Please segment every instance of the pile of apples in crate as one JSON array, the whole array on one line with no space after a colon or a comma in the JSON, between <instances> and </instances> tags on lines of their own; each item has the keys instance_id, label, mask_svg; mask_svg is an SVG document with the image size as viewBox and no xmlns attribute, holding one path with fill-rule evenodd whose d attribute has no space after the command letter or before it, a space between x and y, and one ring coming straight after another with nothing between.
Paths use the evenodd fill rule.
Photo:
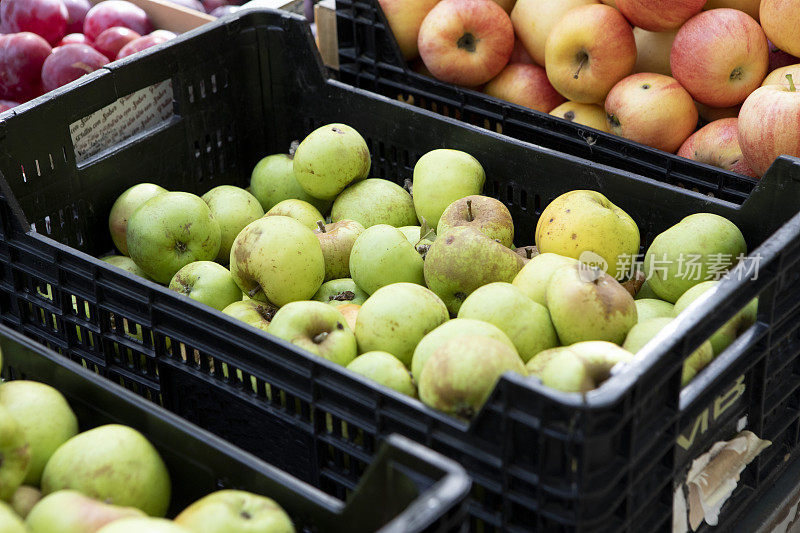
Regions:
<instances>
[{"instance_id":1,"label":"pile of apples in crate","mask_svg":"<svg viewBox=\"0 0 800 533\"><path fill-rule=\"evenodd\" d=\"M110 424L79 432L79 421L64 396L57 390L43 383L20 380L0 384L0 532L7 533L228 533L256 531L266 533L294 533L291 518L272 499L242 491L225 490L212 493L186 508L173 521L162 518L168 513L173 489L169 473L160 455L144 435L126 425Z\"/></svg>"},{"instance_id":2,"label":"pile of apples in crate","mask_svg":"<svg viewBox=\"0 0 800 533\"><path fill-rule=\"evenodd\" d=\"M694 160L755 177L762 176L774 159L781 154L800 156L800 138L796 126L800 118L800 58L800 3L789 0L476 0L474 0L379 0L405 59L415 61L414 69L450 83L483 91L489 95L591 127ZM708 125L696 131L699 115Z\"/></svg>"},{"instance_id":3,"label":"pile of apples in crate","mask_svg":"<svg viewBox=\"0 0 800 533\"><path fill-rule=\"evenodd\" d=\"M739 262L747 252L744 236L732 222L715 214L694 213L655 238L642 261L639 255L640 236L636 221L598 192L581 190L565 193L545 208L536 229L535 245L514 247L515 226L508 208L500 201L482 194L486 174L478 160L463 151L437 148L417 161L408 190L389 180L368 177L372 163L367 145L359 132L344 124L329 124L310 133L291 154L271 154L255 165L248 190L229 185L216 186L201 197L147 183L137 184L120 195L110 210L109 229L120 254L103 260L158 283L322 357L452 415L469 418L480 409L505 370L538 377L545 385L569 392L587 392L602 384L617 365L636 364L636 353L692 303L711 294L720 277ZM684 361L684 385L756 320L756 299Z\"/></svg>"}]
</instances>

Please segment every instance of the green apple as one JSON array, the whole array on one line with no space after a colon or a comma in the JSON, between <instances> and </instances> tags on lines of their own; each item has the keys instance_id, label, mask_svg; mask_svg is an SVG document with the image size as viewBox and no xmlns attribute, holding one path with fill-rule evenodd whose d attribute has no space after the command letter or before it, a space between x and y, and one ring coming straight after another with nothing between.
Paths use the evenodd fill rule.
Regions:
<instances>
[{"instance_id":1,"label":"green apple","mask_svg":"<svg viewBox=\"0 0 800 533\"><path fill-rule=\"evenodd\" d=\"M637 323L637 309L632 296L619 282L602 270L580 264L574 264L556 270L551 276L546 289L547 306L554 326L563 345L569 345L583 341L606 341L621 344L628 332Z\"/></svg>"},{"instance_id":2,"label":"green apple","mask_svg":"<svg viewBox=\"0 0 800 533\"><path fill-rule=\"evenodd\" d=\"M630 352L621 348L616 344L604 341L585 341L566 346L543 351L532 358L526 365L530 375L539 377L544 385L561 391L585 393L598 387L611 376L611 371L617 364L632 361L635 356Z\"/></svg>"},{"instance_id":3,"label":"green apple","mask_svg":"<svg viewBox=\"0 0 800 533\"><path fill-rule=\"evenodd\" d=\"M302 200L311 204L323 214L327 214L331 206L331 201L318 199L308 194L295 178L293 167L293 156L285 154L274 154L261 159L252 172L250 186L250 192L257 198L265 212L269 211L273 206L284 200L291 199Z\"/></svg>"},{"instance_id":4,"label":"green apple","mask_svg":"<svg viewBox=\"0 0 800 533\"><path fill-rule=\"evenodd\" d=\"M337 364L345 366L356 357L358 350L355 336L343 315L333 306L317 301L299 301L287 304L280 308L271 321L267 331L271 334L290 342L314 354Z\"/></svg>"},{"instance_id":5,"label":"green apple","mask_svg":"<svg viewBox=\"0 0 800 533\"><path fill-rule=\"evenodd\" d=\"M539 352L558 346L559 340L546 307L533 301L510 283L496 282L485 285L473 292L463 303L458 313L458 317L482 320L498 327L511 339L522 360L526 362Z\"/></svg>"},{"instance_id":6,"label":"green apple","mask_svg":"<svg viewBox=\"0 0 800 533\"><path fill-rule=\"evenodd\" d=\"M542 305L547 305L545 297L547 285L553 273L562 267L577 264L577 260L567 257L552 253L542 253L530 259L524 266L512 281L512 284L519 289L533 301Z\"/></svg>"},{"instance_id":7,"label":"green apple","mask_svg":"<svg viewBox=\"0 0 800 533\"><path fill-rule=\"evenodd\" d=\"M245 227L235 240L231 251L230 270L234 280L243 292L251 298L270 302L279 307L289 302L306 300L312 297L323 283L325 271L324 258L319 240L310 229L292 218L283 216L269 216L257 220Z\"/></svg>"},{"instance_id":8,"label":"green apple","mask_svg":"<svg viewBox=\"0 0 800 533\"><path fill-rule=\"evenodd\" d=\"M507 207L500 201L490 197L478 195L470 195L452 202L441 215L436 230L437 234L441 234L452 227L463 226L473 227L488 237L507 247L513 246L514 230L513 220Z\"/></svg>"},{"instance_id":9,"label":"green apple","mask_svg":"<svg viewBox=\"0 0 800 533\"><path fill-rule=\"evenodd\" d=\"M365 228L360 223L353 220L345 219L329 224L323 224L320 220L314 230L320 242L325 262L325 281L350 277L349 261L352 248L356 240L363 232Z\"/></svg>"},{"instance_id":10,"label":"green apple","mask_svg":"<svg viewBox=\"0 0 800 533\"><path fill-rule=\"evenodd\" d=\"M638 300L641 299L659 299L658 295L653 291L650 285L647 281L644 281L640 288L637 292L634 298Z\"/></svg>"},{"instance_id":11,"label":"green apple","mask_svg":"<svg viewBox=\"0 0 800 533\"><path fill-rule=\"evenodd\" d=\"M23 522L9 506L1 500L0 503L0 532L5 533L30 533Z\"/></svg>"},{"instance_id":12,"label":"green apple","mask_svg":"<svg viewBox=\"0 0 800 533\"><path fill-rule=\"evenodd\" d=\"M347 365L347 369L359 374L401 393L416 398L417 394L416 388L407 367L393 355L387 352L379 351L369 351L355 358L351 363Z\"/></svg>"},{"instance_id":13,"label":"green apple","mask_svg":"<svg viewBox=\"0 0 800 533\"><path fill-rule=\"evenodd\" d=\"M449 319L446 306L432 291L420 285L412 283L394 283L380 288L371 295L362 306L358 314L355 331L359 349L361 353L372 351L385 351L397 357L406 367L410 366L413 353L420 340L428 333Z\"/></svg>"},{"instance_id":14,"label":"green apple","mask_svg":"<svg viewBox=\"0 0 800 533\"><path fill-rule=\"evenodd\" d=\"M185 528L169 520L161 518L146 518L126 518L115 521L99 529L96 533L196 533L193 531Z\"/></svg>"},{"instance_id":15,"label":"green apple","mask_svg":"<svg viewBox=\"0 0 800 533\"><path fill-rule=\"evenodd\" d=\"M466 196L481 194L485 179L485 172L479 162L471 155L461 151L449 149L437 149L423 155L414 166L412 184L414 207L421 223L424 219L431 228L437 227L442 214L451 203Z\"/></svg>"},{"instance_id":16,"label":"green apple","mask_svg":"<svg viewBox=\"0 0 800 533\"><path fill-rule=\"evenodd\" d=\"M644 271L648 279L648 283L659 299L673 303L677 302L681 295L693 286L720 276L732 266L748 250L742 233L732 222L718 215L707 213L698 213L686 217L677 224L656 236L646 253L644 263Z\"/></svg>"},{"instance_id":17,"label":"green apple","mask_svg":"<svg viewBox=\"0 0 800 533\"><path fill-rule=\"evenodd\" d=\"M451 339L467 336L483 336L490 337L503 343L512 348L516 349L512 341L501 329L494 325L484 321L464 318L456 318L446 322L436 328L423 337L417 345L412 356L411 371L415 380L419 382L425 364L432 354L441 346Z\"/></svg>"},{"instance_id":18,"label":"green apple","mask_svg":"<svg viewBox=\"0 0 800 533\"><path fill-rule=\"evenodd\" d=\"M719 355L741 334L755 323L757 315L758 299L756 298L750 302L711 336L709 340L712 346L714 356ZM673 316L677 316L685 310L690 304L699 299L701 295L710 296L710 292L719 282L715 280L700 283L687 290L675 303Z\"/></svg>"},{"instance_id":19,"label":"green apple","mask_svg":"<svg viewBox=\"0 0 800 533\"><path fill-rule=\"evenodd\" d=\"M423 273L424 262L422 257L399 229L388 225L379 224L366 229L356 240L352 248L349 263L351 276L355 283L366 293L371 294L384 286L400 282L406 282L424 285L425 281Z\"/></svg>"},{"instance_id":20,"label":"green apple","mask_svg":"<svg viewBox=\"0 0 800 533\"><path fill-rule=\"evenodd\" d=\"M626 338L623 347L633 353L636 353L649 343L652 338L671 323L675 319L667 317L658 317L642 321L631 329ZM684 363L682 370L682 386L686 385L694 378L696 374L711 362L714 357L713 347L709 341L705 341L702 345L689 356Z\"/></svg>"},{"instance_id":21,"label":"green apple","mask_svg":"<svg viewBox=\"0 0 800 533\"><path fill-rule=\"evenodd\" d=\"M42 496L41 492L38 488L26 485L22 485L16 490L9 503L16 514L24 520L36 504L41 500Z\"/></svg>"},{"instance_id":22,"label":"green apple","mask_svg":"<svg viewBox=\"0 0 800 533\"><path fill-rule=\"evenodd\" d=\"M585 261L589 258L595 261L615 279L621 280L627 276L639 251L640 237L637 225L627 213L615 205L599 192L588 190L574 190L563 194L551 202L544 210L539 218L536 229L536 245L541 253L553 253Z\"/></svg>"},{"instance_id":23,"label":"green apple","mask_svg":"<svg viewBox=\"0 0 800 533\"><path fill-rule=\"evenodd\" d=\"M143 204L150 199L154 197L167 192L164 188L152 183L140 183L128 189L120 195L112 206L109 216L109 230L114 244L123 255L128 255L127 234L127 229L128 221L132 214Z\"/></svg>"},{"instance_id":24,"label":"green apple","mask_svg":"<svg viewBox=\"0 0 800 533\"><path fill-rule=\"evenodd\" d=\"M31 461L31 449L26 439L23 429L8 409L0 405L0 501L9 501L22 484L29 470Z\"/></svg>"},{"instance_id":25,"label":"green apple","mask_svg":"<svg viewBox=\"0 0 800 533\"><path fill-rule=\"evenodd\" d=\"M221 243L216 260L224 265L228 264L231 246L235 238L244 227L255 220L264 216L264 211L259 201L252 194L241 188L229 185L221 185L212 189L202 196L202 200L206 202L220 227L221 235Z\"/></svg>"},{"instance_id":26,"label":"green apple","mask_svg":"<svg viewBox=\"0 0 800 533\"><path fill-rule=\"evenodd\" d=\"M195 533L294 533L295 529L289 516L273 499L239 490L222 490L210 494L189 506L175 518L175 523Z\"/></svg>"},{"instance_id":27,"label":"green apple","mask_svg":"<svg viewBox=\"0 0 800 533\"><path fill-rule=\"evenodd\" d=\"M62 444L77 434L78 428L77 418L64 397L55 389L45 384L32 381L17 380L0 384L0 406L5 407L21 426L26 440L31 446L31 461L24 483L31 485L38 485L44 468L52 455Z\"/></svg>"},{"instance_id":28,"label":"green apple","mask_svg":"<svg viewBox=\"0 0 800 533\"><path fill-rule=\"evenodd\" d=\"M668 302L656 299L647 298L643 299L635 300L635 303L637 311L637 323L651 318L666 317L674 317L674 305Z\"/></svg>"},{"instance_id":29,"label":"green apple","mask_svg":"<svg viewBox=\"0 0 800 533\"><path fill-rule=\"evenodd\" d=\"M277 310L267 303L256 300L248 299L248 300L233 302L222 310L223 313L264 331L267 331L269 324Z\"/></svg>"},{"instance_id":30,"label":"green apple","mask_svg":"<svg viewBox=\"0 0 800 533\"><path fill-rule=\"evenodd\" d=\"M427 245L426 251L436 238L435 232L431 229L424 229L420 226L410 225L412 226L403 226L398 228L406 237L410 243L417 247Z\"/></svg>"},{"instance_id":31,"label":"green apple","mask_svg":"<svg viewBox=\"0 0 800 533\"><path fill-rule=\"evenodd\" d=\"M266 212L265 216L286 216L295 219L309 229L314 230L318 227L317 223L324 220L324 216L311 204L302 200L291 199L281 201Z\"/></svg>"},{"instance_id":32,"label":"green apple","mask_svg":"<svg viewBox=\"0 0 800 533\"><path fill-rule=\"evenodd\" d=\"M142 517L146 516L141 510L130 507L121 507L105 503L88 497L74 490L60 490L45 497L31 510L26 520L26 525L31 533L91 533L116 520L132 517Z\"/></svg>"},{"instance_id":33,"label":"green apple","mask_svg":"<svg viewBox=\"0 0 800 533\"><path fill-rule=\"evenodd\" d=\"M314 300L330 304L336 306L340 306L344 304L356 304L361 305L370 295L359 288L351 278L340 278L331 280L324 283L313 297Z\"/></svg>"},{"instance_id":34,"label":"green apple","mask_svg":"<svg viewBox=\"0 0 800 533\"><path fill-rule=\"evenodd\" d=\"M355 220L366 228L379 224L385 224L397 227L417 224L417 218L412 197L407 191L398 185L386 179L371 178L351 185L341 192L334 202L331 213L331 220L335 222L347 219Z\"/></svg>"},{"instance_id":35,"label":"green apple","mask_svg":"<svg viewBox=\"0 0 800 533\"><path fill-rule=\"evenodd\" d=\"M221 242L221 234L220 227L207 204L199 196L182 192L167 192L154 197L143 204L132 214L128 222L127 242L130 256L141 269L155 281L165 284L169 282L176 272L189 263L201 260L214 260L217 256Z\"/></svg>"},{"instance_id":36,"label":"green apple","mask_svg":"<svg viewBox=\"0 0 800 533\"><path fill-rule=\"evenodd\" d=\"M352 182L361 180L367 177L371 166L371 157L365 140L354 128L343 124L328 124L313 131L301 142L294 154L293 166L294 176L306 192L315 198L326 199L333 199Z\"/></svg>"},{"instance_id":37,"label":"green apple","mask_svg":"<svg viewBox=\"0 0 800 533\"><path fill-rule=\"evenodd\" d=\"M241 291L228 270L219 264L211 261L196 261L181 268L173 277L169 284L169 289L184 295L192 299L210 306L218 310L222 310L232 303L241 301Z\"/></svg>"},{"instance_id":38,"label":"green apple","mask_svg":"<svg viewBox=\"0 0 800 533\"><path fill-rule=\"evenodd\" d=\"M164 516L169 506L171 489L170 479L165 464L154 447L140 432L126 426L112 424L98 427L75 436L59 447L47 463L43 473L41 485L43 494L48 495L60 490L69 489L78 491L89 497L114 505L136 508L151 516Z\"/></svg>"},{"instance_id":39,"label":"green apple","mask_svg":"<svg viewBox=\"0 0 800 533\"><path fill-rule=\"evenodd\" d=\"M146 279L150 279L144 271L138 267L130 257L121 255L111 255L99 258L103 261L141 277Z\"/></svg>"},{"instance_id":40,"label":"green apple","mask_svg":"<svg viewBox=\"0 0 800 533\"><path fill-rule=\"evenodd\" d=\"M457 226L439 235L427 252L424 263L424 276L427 286L443 300L452 315L456 315L464 300L475 290L491 282L511 282L523 266L522 257L503 245L487 237L477 229L467 226Z\"/></svg>"},{"instance_id":41,"label":"green apple","mask_svg":"<svg viewBox=\"0 0 800 533\"><path fill-rule=\"evenodd\" d=\"M458 417L470 419L479 411L489 397L501 375L508 371L527 376L525 367L516 351L504 343L490 337L482 336L464 336L451 339L437 349L429 358L423 368L419 382L419 398L427 405Z\"/></svg>"}]
</instances>

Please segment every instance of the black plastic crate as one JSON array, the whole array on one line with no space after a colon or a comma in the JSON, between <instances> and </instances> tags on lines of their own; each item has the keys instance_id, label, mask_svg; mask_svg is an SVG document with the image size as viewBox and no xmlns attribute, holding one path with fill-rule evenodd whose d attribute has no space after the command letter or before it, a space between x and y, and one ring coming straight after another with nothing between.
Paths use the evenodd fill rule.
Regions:
<instances>
[{"instance_id":1,"label":"black plastic crate","mask_svg":"<svg viewBox=\"0 0 800 533\"><path fill-rule=\"evenodd\" d=\"M385 436L397 432L459 461L474 479L469 521L474 530L632 531L668 529L671 523L673 483L680 481L689 462L715 441L732 437L742 415L756 434L776 443L747 469L733 500L723 511L723 523L732 518L782 469L781 456L796 452L800 417L800 338L796 329L800 303L795 290L800 254L800 216L793 218L800 193L800 161L781 157L762 181L750 183L745 201L722 200L513 139L327 79L307 27L298 18L269 11L244 11L102 70L20 108L0 122L0 316L6 324L220 436L340 498L355 487ZM504 201L514 217L519 244L531 244L538 216L549 201L570 189L591 188L605 193L639 223L643 244L690 213L705 211L727 216L741 228L753 252L761 256L759 279L726 279L704 307L681 319L680 332L643 355L639 364L586 395L560 393L517 375L504 376L486 405L470 424L458 421L159 286L123 272L94 257L112 251L106 216L117 195L140 180L154 181L170 189L201 193L223 182L246 186L253 164L266 154L280 152L320 124L345 121L365 135L373 158L372 175L402 182L410 177L415 161L428 150L448 146L476 155L488 173L485 192ZM68 126L127 95L171 79L175 116L78 164ZM681 392L681 361L756 295L760 297L758 322ZM690 440L695 421L710 411L713 415ZM721 396L727 409L713 411Z\"/></svg>"},{"instance_id":2,"label":"black plastic crate","mask_svg":"<svg viewBox=\"0 0 800 533\"><path fill-rule=\"evenodd\" d=\"M246 490L272 498L290 515L298 531L309 532L341 531L370 533L439 532L461 531L466 514L465 502L471 482L465 471L454 462L398 435L389 436L369 469L346 503L334 498L281 470L153 404L141 401L140 397L107 380L4 326L0 326L0 346L5 360L3 372L5 379L27 379L45 383L57 389L65 396L78 417L81 432L105 424L124 424L142 432L159 451L170 473L173 489L169 516L174 516L193 502L214 491L224 489Z\"/></svg>"},{"instance_id":3,"label":"black plastic crate","mask_svg":"<svg viewBox=\"0 0 800 533\"><path fill-rule=\"evenodd\" d=\"M336 16L339 60L338 75L342 81L367 90L507 135L513 138L675 185L684 187L739 203L749 195L754 179L696 162L607 133L492 97L477 91L456 86L416 72L405 62L378 0L336 0Z\"/></svg>"}]
</instances>

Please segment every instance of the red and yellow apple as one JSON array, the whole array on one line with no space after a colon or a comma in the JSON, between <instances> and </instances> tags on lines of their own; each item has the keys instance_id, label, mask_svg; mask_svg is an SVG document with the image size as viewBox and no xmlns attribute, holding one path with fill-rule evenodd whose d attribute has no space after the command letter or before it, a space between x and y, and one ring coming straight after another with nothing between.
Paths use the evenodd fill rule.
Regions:
<instances>
[{"instance_id":1,"label":"red and yellow apple","mask_svg":"<svg viewBox=\"0 0 800 533\"><path fill-rule=\"evenodd\" d=\"M517 38L515 40L514 47L508 64L520 63L525 64L535 64L534 60L526 50L524 45L521 40Z\"/></svg>"},{"instance_id":2,"label":"red and yellow apple","mask_svg":"<svg viewBox=\"0 0 800 533\"><path fill-rule=\"evenodd\" d=\"M745 161L739 144L738 133L738 118L727 118L711 122L690 136L679 149L677 155L689 159L752 177L758 177Z\"/></svg>"},{"instance_id":3,"label":"red and yellow apple","mask_svg":"<svg viewBox=\"0 0 800 533\"><path fill-rule=\"evenodd\" d=\"M638 73L627 77L615 85L609 93L605 103L605 109L610 130L614 133L630 140L669 152L675 152L696 128L698 117L697 111L690 95L676 80L668 76L652 73Z\"/></svg>"},{"instance_id":4,"label":"red and yellow apple","mask_svg":"<svg viewBox=\"0 0 800 533\"><path fill-rule=\"evenodd\" d=\"M632 72L636 59L636 45L631 26L617 10L604 4L594 4L574 8L566 13L553 28L548 36L545 51L547 76L555 89L570 100L582 103L599 103L603 101L611 88L619 81Z\"/></svg>"},{"instance_id":5,"label":"red and yellow apple","mask_svg":"<svg viewBox=\"0 0 800 533\"><path fill-rule=\"evenodd\" d=\"M670 59L671 48L676 35L678 31L652 32L638 27L634 27L633 32L636 44L637 54L636 62L634 68L634 72L651 72L671 76Z\"/></svg>"},{"instance_id":6,"label":"red and yellow apple","mask_svg":"<svg viewBox=\"0 0 800 533\"><path fill-rule=\"evenodd\" d=\"M734 106L722 108L716 108L705 105L695 101L695 105L698 111L700 118L706 123L708 123L727 118L737 118L741 108L741 104Z\"/></svg>"},{"instance_id":7,"label":"red and yellow apple","mask_svg":"<svg viewBox=\"0 0 800 533\"><path fill-rule=\"evenodd\" d=\"M789 88L790 84L789 81L786 77L787 74L791 74L793 79L792 83L796 80L800 80L800 64L796 64L776 69L769 73L762 83L762 86L773 85L783 85Z\"/></svg>"},{"instance_id":8,"label":"red and yellow apple","mask_svg":"<svg viewBox=\"0 0 800 533\"><path fill-rule=\"evenodd\" d=\"M720 8L727 8L736 9L742 11L758 21L759 19L759 7L762 0L707 0L707 1L703 9L708 10Z\"/></svg>"},{"instance_id":9,"label":"red and yellow apple","mask_svg":"<svg viewBox=\"0 0 800 533\"><path fill-rule=\"evenodd\" d=\"M546 113L567 100L553 88L548 79L544 68L534 64L508 64L500 74L489 82L484 88L484 92L488 95L539 111Z\"/></svg>"},{"instance_id":10,"label":"red and yellow apple","mask_svg":"<svg viewBox=\"0 0 800 533\"><path fill-rule=\"evenodd\" d=\"M762 0L760 6L760 22L768 38L777 48L795 56L800 56L800 34L798 30L800 26L800 6L796 0Z\"/></svg>"},{"instance_id":11,"label":"red and yellow apple","mask_svg":"<svg viewBox=\"0 0 800 533\"><path fill-rule=\"evenodd\" d=\"M657 32L676 30L685 22L693 16L700 12L707 0L616 0L616 7L633 25L650 31Z\"/></svg>"},{"instance_id":12,"label":"red and yellow apple","mask_svg":"<svg viewBox=\"0 0 800 533\"><path fill-rule=\"evenodd\" d=\"M552 29L567 12L575 7L598 3L598 0L518 0L510 15L517 36L533 59L541 66L545 66L545 49L547 37Z\"/></svg>"},{"instance_id":13,"label":"red and yellow apple","mask_svg":"<svg viewBox=\"0 0 800 533\"><path fill-rule=\"evenodd\" d=\"M738 131L740 144L746 161L757 174L763 176L776 157L786 154L800 158L800 131L797 126L800 122L800 94L792 81L789 87L775 84L758 88L746 99L739 114Z\"/></svg>"},{"instance_id":14,"label":"red and yellow apple","mask_svg":"<svg viewBox=\"0 0 800 533\"><path fill-rule=\"evenodd\" d=\"M767 73L768 63L768 49L766 36L756 21L741 11L724 8L702 12L685 23L678 32L671 50L671 66L673 75L699 103L718 108L729 107L742 103L752 91L759 87Z\"/></svg>"},{"instance_id":15,"label":"red and yellow apple","mask_svg":"<svg viewBox=\"0 0 800 533\"><path fill-rule=\"evenodd\" d=\"M439 0L378 0L381 7L398 44L405 61L419 56L417 42L420 27L423 20L430 10L437 4Z\"/></svg>"},{"instance_id":16,"label":"red and yellow apple","mask_svg":"<svg viewBox=\"0 0 800 533\"><path fill-rule=\"evenodd\" d=\"M441 0L427 15L421 25L418 40L419 53L425 65L436 78L446 82L469 87L482 85L499 74L508 62L514 46L514 30L508 15L494 0Z\"/></svg>"},{"instance_id":17,"label":"red and yellow apple","mask_svg":"<svg viewBox=\"0 0 800 533\"><path fill-rule=\"evenodd\" d=\"M606 132L610 132L607 122L604 108L597 104L585 104L571 101L567 101L550 111L550 115L556 116L572 122L597 129Z\"/></svg>"}]
</instances>

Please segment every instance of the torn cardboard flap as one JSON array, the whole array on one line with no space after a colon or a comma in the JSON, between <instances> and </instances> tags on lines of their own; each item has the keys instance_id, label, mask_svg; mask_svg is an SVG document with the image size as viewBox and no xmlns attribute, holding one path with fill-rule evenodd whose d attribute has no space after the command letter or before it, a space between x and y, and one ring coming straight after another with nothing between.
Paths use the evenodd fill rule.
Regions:
<instances>
[{"instance_id":1,"label":"torn cardboard flap","mask_svg":"<svg viewBox=\"0 0 800 533\"><path fill-rule=\"evenodd\" d=\"M677 487L674 495L673 508L673 533L687 533L690 526L694 532L704 521L712 526L717 525L721 508L731 495L739 482L741 473L771 442L760 438L750 431L743 431L731 440L717 442L706 452L693 461L684 484Z\"/></svg>"}]
</instances>

